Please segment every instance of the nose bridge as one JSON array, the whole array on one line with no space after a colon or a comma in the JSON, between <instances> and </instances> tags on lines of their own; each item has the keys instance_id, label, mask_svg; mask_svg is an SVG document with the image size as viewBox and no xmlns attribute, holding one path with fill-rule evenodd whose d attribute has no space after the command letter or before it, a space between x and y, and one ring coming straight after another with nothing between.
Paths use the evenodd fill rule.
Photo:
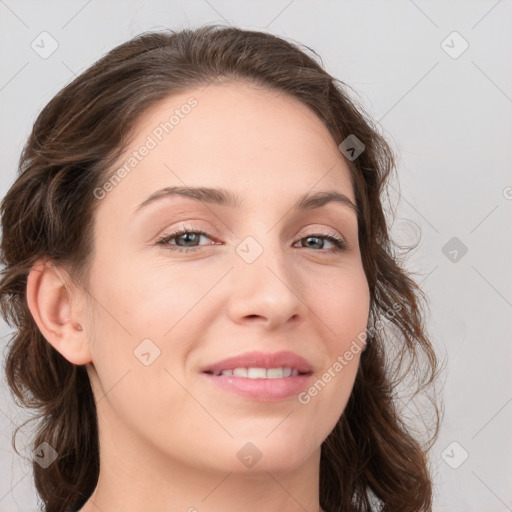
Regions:
<instances>
[{"instance_id":1,"label":"nose bridge","mask_svg":"<svg viewBox=\"0 0 512 512\"><path fill-rule=\"evenodd\" d=\"M279 235L279 226L272 222L268 214L264 219L260 215L257 220L251 223L249 233L235 246L235 251L238 256L238 261L236 263L242 273L246 268L250 273L254 272L261 277L264 271L271 274L269 267L279 274L283 273L282 279L286 279L286 273L287 260L289 253L283 245L282 239Z\"/></svg>"}]
</instances>

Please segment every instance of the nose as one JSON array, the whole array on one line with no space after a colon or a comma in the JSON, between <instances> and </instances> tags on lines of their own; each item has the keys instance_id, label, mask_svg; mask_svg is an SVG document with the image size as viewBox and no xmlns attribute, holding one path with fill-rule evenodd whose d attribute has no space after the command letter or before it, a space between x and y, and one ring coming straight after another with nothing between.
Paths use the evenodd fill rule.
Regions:
<instances>
[{"instance_id":1,"label":"nose","mask_svg":"<svg viewBox=\"0 0 512 512\"><path fill-rule=\"evenodd\" d=\"M282 250L267 248L255 261L249 263L236 255L237 260L231 276L231 286L229 306L229 315L232 321L238 324L259 324L267 330L273 330L287 324L297 323L306 316L307 308L302 293L300 276L294 271L289 262L285 261L285 256Z\"/></svg>"}]
</instances>

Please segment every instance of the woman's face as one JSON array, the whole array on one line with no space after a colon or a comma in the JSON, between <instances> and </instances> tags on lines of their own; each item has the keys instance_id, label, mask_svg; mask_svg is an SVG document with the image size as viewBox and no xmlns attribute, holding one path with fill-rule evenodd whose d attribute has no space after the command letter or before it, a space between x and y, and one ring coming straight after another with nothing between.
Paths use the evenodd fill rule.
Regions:
<instances>
[{"instance_id":1,"label":"woman's face","mask_svg":"<svg viewBox=\"0 0 512 512\"><path fill-rule=\"evenodd\" d=\"M237 471L288 470L319 456L320 445L336 424L351 394L361 350L352 350L352 359L344 356L367 326L370 296L361 261L356 211L344 200L315 201L297 206L297 201L321 192L336 193L356 204L348 167L326 127L305 105L290 97L246 84L232 82L198 89L163 100L139 121L131 145L116 166L117 178L96 190L95 251L90 283L92 315L88 327L92 363L87 366L96 396L100 429L112 444L153 455L204 470ZM291 352L306 360L312 373L296 376L251 369L248 376L210 375L203 371L217 362L256 351L263 354L263 359L221 363L221 368L301 366L292 359L265 359L264 355ZM215 189L217 193L166 194L147 200L161 189ZM347 246L342 251L330 237L340 238ZM183 228L190 234L170 236Z\"/></svg>"}]
</instances>

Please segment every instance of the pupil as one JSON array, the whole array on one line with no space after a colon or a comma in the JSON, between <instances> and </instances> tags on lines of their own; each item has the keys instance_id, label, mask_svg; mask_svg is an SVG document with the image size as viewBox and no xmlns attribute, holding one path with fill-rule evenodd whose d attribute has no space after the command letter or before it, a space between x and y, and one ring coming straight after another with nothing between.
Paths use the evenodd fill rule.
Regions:
<instances>
[{"instance_id":1,"label":"pupil","mask_svg":"<svg viewBox=\"0 0 512 512\"><path fill-rule=\"evenodd\" d=\"M315 242L317 243L313 242L313 244L308 244L309 246L314 245L319 245L322 246L323 244L324 243L320 242L320 238L316 237L308 237L307 236L306 241L313 240L317 241ZM321 246L320 248L322 248Z\"/></svg>"},{"instance_id":2,"label":"pupil","mask_svg":"<svg viewBox=\"0 0 512 512\"><path fill-rule=\"evenodd\" d=\"M197 234L193 233L186 233L177 238L179 239L177 240L181 240L185 242L186 243L194 241L194 240L197 236Z\"/></svg>"}]
</instances>

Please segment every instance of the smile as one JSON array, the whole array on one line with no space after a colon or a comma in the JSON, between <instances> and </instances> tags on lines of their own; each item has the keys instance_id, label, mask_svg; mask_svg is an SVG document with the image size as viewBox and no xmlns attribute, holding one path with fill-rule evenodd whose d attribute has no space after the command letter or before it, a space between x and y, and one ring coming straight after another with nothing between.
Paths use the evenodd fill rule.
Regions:
<instances>
[{"instance_id":1,"label":"smile","mask_svg":"<svg viewBox=\"0 0 512 512\"><path fill-rule=\"evenodd\" d=\"M299 371L299 370L295 368L285 367L271 368L251 367L247 368L241 367L213 372L205 372L215 376L232 376L253 379L277 379L287 377L294 377L304 373Z\"/></svg>"}]
</instances>

